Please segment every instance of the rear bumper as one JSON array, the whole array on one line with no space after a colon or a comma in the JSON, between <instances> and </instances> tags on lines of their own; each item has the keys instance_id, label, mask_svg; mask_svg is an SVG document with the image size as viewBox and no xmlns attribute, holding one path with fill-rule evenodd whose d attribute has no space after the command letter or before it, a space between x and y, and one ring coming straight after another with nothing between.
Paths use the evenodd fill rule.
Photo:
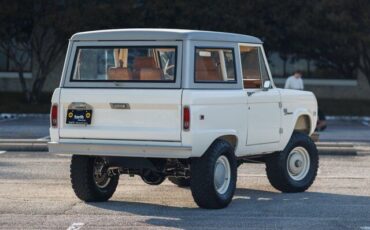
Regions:
<instances>
[{"instance_id":1,"label":"rear bumper","mask_svg":"<svg viewBox=\"0 0 370 230\"><path fill-rule=\"evenodd\" d=\"M89 143L67 142L49 142L48 144L49 152L54 153L58 153L78 155L105 156L112 156L133 157L168 158L189 158L192 153L192 147L170 145L156 144L143 144L121 143L113 142L115 143Z\"/></svg>"}]
</instances>

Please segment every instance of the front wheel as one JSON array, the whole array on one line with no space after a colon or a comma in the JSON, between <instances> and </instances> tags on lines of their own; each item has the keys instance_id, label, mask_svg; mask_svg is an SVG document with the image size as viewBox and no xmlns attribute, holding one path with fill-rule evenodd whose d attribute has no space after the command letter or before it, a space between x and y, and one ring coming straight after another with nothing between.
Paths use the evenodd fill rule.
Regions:
<instances>
[{"instance_id":1,"label":"front wheel","mask_svg":"<svg viewBox=\"0 0 370 230\"><path fill-rule=\"evenodd\" d=\"M71 162L70 172L72 187L77 197L82 200L88 202L94 202L107 201L114 193L118 184L119 179L119 175L109 175L108 170L108 166L104 159L100 157L93 157L87 156L73 155Z\"/></svg>"},{"instance_id":2,"label":"front wheel","mask_svg":"<svg viewBox=\"0 0 370 230\"><path fill-rule=\"evenodd\" d=\"M202 208L213 209L218 209L226 207L231 201L236 188L237 172L237 162L234 153L234 149L227 141L219 140L214 142L202 157L192 159L190 170L191 174L190 181L190 186L193 197L198 206Z\"/></svg>"},{"instance_id":3,"label":"front wheel","mask_svg":"<svg viewBox=\"0 0 370 230\"><path fill-rule=\"evenodd\" d=\"M278 190L288 193L297 192L302 192L308 189L314 181L316 177L319 164L318 152L315 144L305 133L294 132L288 144L282 152L276 153L266 159L266 168L267 176L272 186Z\"/></svg>"}]
</instances>

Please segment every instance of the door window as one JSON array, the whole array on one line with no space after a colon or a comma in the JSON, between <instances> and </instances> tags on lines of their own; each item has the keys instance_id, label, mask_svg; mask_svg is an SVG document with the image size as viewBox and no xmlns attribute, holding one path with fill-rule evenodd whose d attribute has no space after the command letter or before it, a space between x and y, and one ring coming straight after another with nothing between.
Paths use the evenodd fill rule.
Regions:
<instances>
[{"instance_id":1,"label":"door window","mask_svg":"<svg viewBox=\"0 0 370 230\"><path fill-rule=\"evenodd\" d=\"M251 89L261 88L263 86L263 82L270 79L269 78L268 74L262 53L262 51L259 47L245 46L240 46L240 50L241 64L243 76L243 82L244 88Z\"/></svg>"}]
</instances>

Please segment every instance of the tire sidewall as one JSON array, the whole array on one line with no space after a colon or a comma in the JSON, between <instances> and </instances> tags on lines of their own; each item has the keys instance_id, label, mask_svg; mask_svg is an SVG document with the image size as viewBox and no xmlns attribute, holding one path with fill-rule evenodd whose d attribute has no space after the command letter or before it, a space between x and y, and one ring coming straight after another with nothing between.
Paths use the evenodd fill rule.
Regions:
<instances>
[{"instance_id":1,"label":"tire sidewall","mask_svg":"<svg viewBox=\"0 0 370 230\"><path fill-rule=\"evenodd\" d=\"M110 180L108 184L103 188L98 187L98 186L95 181L94 174L94 169L95 157L91 157L90 160L89 166L89 171L91 174L91 182L90 182L96 191L97 192L102 194L108 194L112 193L112 191L114 192L117 186L119 178L119 175L117 175L110 177Z\"/></svg>"},{"instance_id":2,"label":"tire sidewall","mask_svg":"<svg viewBox=\"0 0 370 230\"><path fill-rule=\"evenodd\" d=\"M211 145L203 156L199 158L193 158L190 167L190 187L194 200L199 207L209 209L219 209L228 206L232 199L236 189L237 171L237 162L234 153L234 149L227 141L221 140L217 140ZM230 181L227 190L222 194L218 193L215 186L214 178L216 162L220 156L225 156L229 162L230 168Z\"/></svg>"},{"instance_id":3,"label":"tire sidewall","mask_svg":"<svg viewBox=\"0 0 370 230\"><path fill-rule=\"evenodd\" d=\"M107 186L103 188L99 188L95 182L94 174L94 157L77 155L73 155L71 160L70 171L70 175L72 187L77 197L82 200L86 202L99 202L106 201L112 196L116 189L118 184L119 179L118 175L111 177L111 179Z\"/></svg>"},{"instance_id":4,"label":"tire sidewall","mask_svg":"<svg viewBox=\"0 0 370 230\"><path fill-rule=\"evenodd\" d=\"M230 168L230 180L229 185L225 193L222 194L218 193L213 182L213 184L215 195L217 195L221 201L229 203L232 198L235 192L237 176L237 164L234 155L233 151L229 151L233 149L230 145L229 148L223 148L223 151L218 154L213 163L213 166L212 181L214 181L214 176L215 168L217 160L220 156L226 156L229 162Z\"/></svg>"},{"instance_id":5,"label":"tire sidewall","mask_svg":"<svg viewBox=\"0 0 370 230\"><path fill-rule=\"evenodd\" d=\"M284 175L291 186L298 188L303 188L312 183L316 176L318 165L318 160L317 150L314 144L306 140L310 137L307 137L303 135L305 134L297 133L292 134L297 136L294 138L292 140L284 150L283 153L283 157L280 159L284 162L281 162L285 170L284 171ZM302 179L298 181L293 179L289 174L288 171L287 166L288 162L288 157L291 151L297 147L302 147L308 152L310 160L310 164L309 169L306 176Z\"/></svg>"}]
</instances>

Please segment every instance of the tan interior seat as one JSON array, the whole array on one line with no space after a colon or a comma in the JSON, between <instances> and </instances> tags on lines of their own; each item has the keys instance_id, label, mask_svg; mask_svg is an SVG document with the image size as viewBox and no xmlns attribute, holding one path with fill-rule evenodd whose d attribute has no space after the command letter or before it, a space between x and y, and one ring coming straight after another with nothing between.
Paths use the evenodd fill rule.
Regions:
<instances>
[{"instance_id":1,"label":"tan interior seat","mask_svg":"<svg viewBox=\"0 0 370 230\"><path fill-rule=\"evenodd\" d=\"M132 80L132 73L128 68L120 67L112 67L108 69L108 80Z\"/></svg>"},{"instance_id":2,"label":"tan interior seat","mask_svg":"<svg viewBox=\"0 0 370 230\"><path fill-rule=\"evenodd\" d=\"M261 79L245 79L243 80L244 86L244 88L261 88Z\"/></svg>"},{"instance_id":3,"label":"tan interior seat","mask_svg":"<svg viewBox=\"0 0 370 230\"><path fill-rule=\"evenodd\" d=\"M222 81L221 71L220 70L216 63L215 63L211 57L197 57L196 62L195 79L198 81Z\"/></svg>"},{"instance_id":4,"label":"tan interior seat","mask_svg":"<svg viewBox=\"0 0 370 230\"><path fill-rule=\"evenodd\" d=\"M243 78L244 88L261 88L262 82L260 76L260 74L259 69L253 68L253 64L252 66L248 66L251 68L243 68Z\"/></svg>"},{"instance_id":5,"label":"tan interior seat","mask_svg":"<svg viewBox=\"0 0 370 230\"><path fill-rule=\"evenodd\" d=\"M158 81L162 80L162 77L163 73L161 69L157 68L143 68L141 69L140 69L138 78L141 80L152 81Z\"/></svg>"},{"instance_id":6,"label":"tan interior seat","mask_svg":"<svg viewBox=\"0 0 370 230\"><path fill-rule=\"evenodd\" d=\"M133 65L134 67L134 69L149 68L157 68L154 57L135 57Z\"/></svg>"},{"instance_id":7,"label":"tan interior seat","mask_svg":"<svg viewBox=\"0 0 370 230\"><path fill-rule=\"evenodd\" d=\"M163 75L163 71L159 68L157 67L155 62L154 57L136 57L134 60L134 64L133 64L135 71L135 78L139 80L154 81L158 81L162 80Z\"/></svg>"}]
</instances>

